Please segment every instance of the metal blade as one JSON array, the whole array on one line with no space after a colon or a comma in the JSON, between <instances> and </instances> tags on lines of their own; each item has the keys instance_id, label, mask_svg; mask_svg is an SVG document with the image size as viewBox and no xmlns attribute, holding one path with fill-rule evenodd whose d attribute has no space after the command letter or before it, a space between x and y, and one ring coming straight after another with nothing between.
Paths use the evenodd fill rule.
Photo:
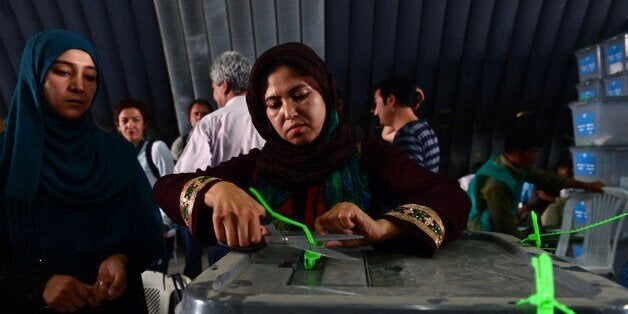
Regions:
<instances>
[{"instance_id":1,"label":"metal blade","mask_svg":"<svg viewBox=\"0 0 628 314\"><path fill-rule=\"evenodd\" d=\"M307 251L311 251L331 258L345 260L356 260L356 258L350 256L333 250L325 247L311 245L310 243L293 243L288 245L289 246L303 250Z\"/></svg>"},{"instance_id":2,"label":"metal blade","mask_svg":"<svg viewBox=\"0 0 628 314\"><path fill-rule=\"evenodd\" d=\"M361 235L349 234L320 234L318 235L313 235L314 240L318 242L336 241L353 240L363 239L365 237Z\"/></svg>"},{"instance_id":3,"label":"metal blade","mask_svg":"<svg viewBox=\"0 0 628 314\"><path fill-rule=\"evenodd\" d=\"M304 235L271 235L263 237L267 243L291 244L294 243L308 243L308 238ZM337 241L350 240L354 240L361 239L364 237L362 235L342 234L322 234L320 235L313 235L314 240L317 242Z\"/></svg>"},{"instance_id":4,"label":"metal blade","mask_svg":"<svg viewBox=\"0 0 628 314\"><path fill-rule=\"evenodd\" d=\"M269 232L272 236L281 236L281 232L278 231L273 223L272 222L264 225L263 225Z\"/></svg>"}]
</instances>

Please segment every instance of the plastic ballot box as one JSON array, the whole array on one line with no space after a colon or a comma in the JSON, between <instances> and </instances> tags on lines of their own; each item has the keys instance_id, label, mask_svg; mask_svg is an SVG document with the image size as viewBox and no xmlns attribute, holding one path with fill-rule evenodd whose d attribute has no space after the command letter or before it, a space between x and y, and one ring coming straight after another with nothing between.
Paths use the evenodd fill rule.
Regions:
<instances>
[{"instance_id":1,"label":"plastic ballot box","mask_svg":"<svg viewBox=\"0 0 628 314\"><path fill-rule=\"evenodd\" d=\"M535 293L535 275L530 258L546 252L534 247L520 245L517 238L497 233L474 232L464 234L462 238L441 249L432 259L393 253L382 253L366 248L341 251L356 258L352 260L321 258L312 270L303 270L303 251L279 244L269 245L260 251L251 254L231 252L195 279L184 292L183 299L177 310L184 313L397 313L420 312L501 313L536 313L534 305L515 305L519 301ZM628 290L616 283L552 256L555 299L578 313L625 313L628 309Z\"/></svg>"}]
</instances>

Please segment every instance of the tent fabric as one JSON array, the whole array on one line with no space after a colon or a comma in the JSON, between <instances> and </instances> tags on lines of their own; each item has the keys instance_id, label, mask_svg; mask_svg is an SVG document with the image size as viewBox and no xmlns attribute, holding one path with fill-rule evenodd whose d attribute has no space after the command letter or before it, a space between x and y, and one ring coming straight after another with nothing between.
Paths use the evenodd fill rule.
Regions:
<instances>
[{"instance_id":1,"label":"tent fabric","mask_svg":"<svg viewBox=\"0 0 628 314\"><path fill-rule=\"evenodd\" d=\"M20 55L28 38L44 29L62 28L77 32L93 42L101 57L104 83L95 100L92 117L99 126L111 131L115 129L111 109L118 100L126 96L138 97L150 105L150 135L170 142L190 129L185 109L194 98L212 98L209 70L212 60L224 51L237 50L252 61L268 48L283 42L298 41L308 44L326 61L334 75L345 104L343 118L366 134L379 135L378 122L372 115L374 85L391 73L400 73L415 79L427 96L419 111L434 128L441 144L440 173L455 178L468 173L474 163L482 161L501 150L502 136L518 121L547 135L537 166L552 167L573 143L571 113L567 104L577 98L575 86L578 80L574 51L628 30L628 0L297 0L88 0L9 0L0 2L0 118L6 117L15 85Z\"/></svg>"}]
</instances>

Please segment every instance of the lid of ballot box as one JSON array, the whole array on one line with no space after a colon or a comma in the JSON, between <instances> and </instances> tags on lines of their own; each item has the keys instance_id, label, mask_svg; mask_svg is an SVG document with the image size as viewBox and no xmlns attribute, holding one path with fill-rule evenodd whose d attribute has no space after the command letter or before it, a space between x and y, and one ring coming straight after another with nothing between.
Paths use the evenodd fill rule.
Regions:
<instances>
[{"instance_id":1,"label":"lid of ballot box","mask_svg":"<svg viewBox=\"0 0 628 314\"><path fill-rule=\"evenodd\" d=\"M492 312L509 313L534 312L533 306L516 306L516 302L535 293L534 271L531 265L531 257L546 252L530 246L521 246L518 239L500 233L465 232L462 237L443 248L431 259L399 254L378 252L368 248L341 251L357 258L353 261L321 258L313 271L303 270L302 251L283 245L269 245L258 253L248 254L231 252L196 278L185 292L181 307L184 313L280 313L298 309L298 313L393 313L421 311L480 313ZM624 313L628 310L628 290L613 282L553 256L555 298L577 312Z\"/></svg>"}]
</instances>

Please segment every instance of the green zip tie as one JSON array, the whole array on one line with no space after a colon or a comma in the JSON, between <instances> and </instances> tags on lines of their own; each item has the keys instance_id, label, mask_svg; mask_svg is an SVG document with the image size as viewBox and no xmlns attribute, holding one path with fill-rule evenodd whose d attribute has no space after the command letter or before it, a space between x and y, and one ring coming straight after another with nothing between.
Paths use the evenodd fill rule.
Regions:
<instances>
[{"instance_id":1,"label":"green zip tie","mask_svg":"<svg viewBox=\"0 0 628 314\"><path fill-rule=\"evenodd\" d=\"M534 234L532 235L535 242L537 248L541 248L541 244L540 231L538 222L538 218L537 214L533 211L531 211L531 216L533 227Z\"/></svg>"},{"instance_id":2,"label":"green zip tie","mask_svg":"<svg viewBox=\"0 0 628 314\"><path fill-rule=\"evenodd\" d=\"M317 244L312 235L308 227L304 224L291 219L280 214L274 211L268 204L264 199L260 193L254 188L250 186L249 190L255 197L258 201L272 217L285 223L299 227L304 231L309 243L312 245L316 246ZM315 263L320 257L321 255L315 252L310 251L306 250L304 257L304 265L306 270L310 270L314 268Z\"/></svg>"},{"instance_id":3,"label":"green zip tie","mask_svg":"<svg viewBox=\"0 0 628 314\"><path fill-rule=\"evenodd\" d=\"M321 256L321 254L312 251L306 250L304 254L304 268L307 270L312 270L314 267L316 262Z\"/></svg>"},{"instance_id":4,"label":"green zip tie","mask_svg":"<svg viewBox=\"0 0 628 314\"><path fill-rule=\"evenodd\" d=\"M541 236L539 227L538 222L538 218L537 214L533 211L531 211L530 214L533 227L533 233L529 235L528 236L528 237L520 241L520 243L523 243L527 241L534 242L537 248L541 248Z\"/></svg>"},{"instance_id":5,"label":"green zip tie","mask_svg":"<svg viewBox=\"0 0 628 314\"><path fill-rule=\"evenodd\" d=\"M518 301L516 305L527 304L529 303L537 306L537 314L549 314L554 313L554 306L565 313L572 314L576 313L572 310L555 300L554 294L553 271L551 261L548 254L544 253L536 257L532 257L532 265L535 271L535 284L537 293L532 295L528 298ZM522 243L533 240L539 249L541 245L541 237L546 236L552 236L579 232L605 224L622 218L628 215L628 213L623 213L619 215L605 219L596 223L576 229L540 234L538 223L538 217L533 210L531 214L534 233L519 242Z\"/></svg>"},{"instance_id":6,"label":"green zip tie","mask_svg":"<svg viewBox=\"0 0 628 314\"><path fill-rule=\"evenodd\" d=\"M603 220L577 229L574 229L549 233L539 234L534 234L530 235L525 239L521 240L520 243L523 243L529 241L536 241L535 237L541 237L548 236L552 236L580 232L592 228L596 227L600 225L612 222L612 221L620 219L628 215L628 213L622 213L622 214L612 217Z\"/></svg>"},{"instance_id":7,"label":"green zip tie","mask_svg":"<svg viewBox=\"0 0 628 314\"><path fill-rule=\"evenodd\" d=\"M564 313L575 314L575 312L555 299L553 276L553 268L549 254L543 253L536 257L532 257L531 263L534 269L536 293L527 298L519 300L515 305L532 304L537 307L537 314L553 314L556 307Z\"/></svg>"}]
</instances>

